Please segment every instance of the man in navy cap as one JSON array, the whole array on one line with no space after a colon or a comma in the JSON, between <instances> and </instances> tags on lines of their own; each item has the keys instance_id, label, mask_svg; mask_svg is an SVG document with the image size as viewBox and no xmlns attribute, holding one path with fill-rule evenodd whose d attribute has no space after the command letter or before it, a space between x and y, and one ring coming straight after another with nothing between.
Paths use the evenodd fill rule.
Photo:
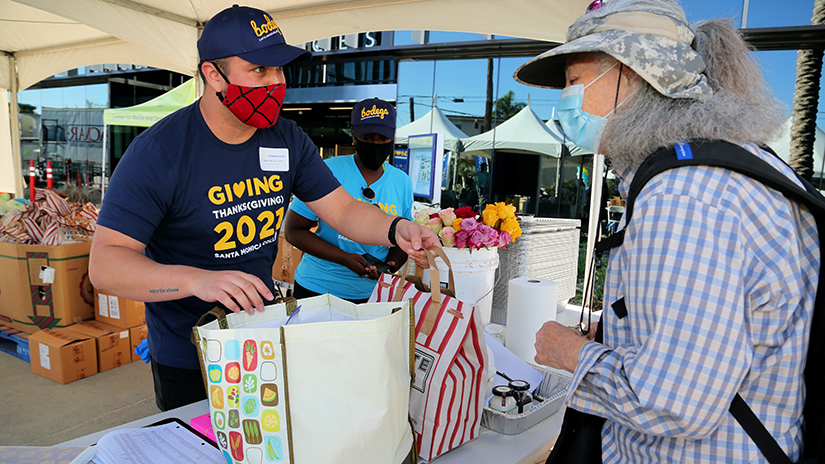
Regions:
<instances>
[{"instance_id":1,"label":"man in navy cap","mask_svg":"<svg viewBox=\"0 0 825 464\"><path fill-rule=\"evenodd\" d=\"M358 303L368 300L382 271L394 271L406 261L405 253L398 247L374 246L353 242L318 217L304 202L297 198L292 201L284 228L286 239L305 253L295 273L295 297L302 298L328 293ZM359 201L374 204L390 215L411 219L413 202L412 183L407 174L385 162L393 150L396 118L395 108L387 102L376 98L363 100L354 106L351 116L352 137L357 152L350 156L339 156L325 161L346 191ZM387 269L379 269L382 262L387 262ZM318 221L316 233L309 231Z\"/></svg>"},{"instance_id":2,"label":"man in navy cap","mask_svg":"<svg viewBox=\"0 0 825 464\"><path fill-rule=\"evenodd\" d=\"M285 93L284 64L311 58L310 52L287 45L278 24L264 11L235 5L215 15L205 27L198 44L205 90L199 101L170 115L137 137L131 144L113 176L102 207L90 259L90 278L96 287L146 304L149 346L158 408L167 410L206 398L196 349L188 339L198 318L217 304L235 312L260 310L273 299L272 266L277 253L277 238L292 193L303 200L323 220L354 241L384 246L395 245L424 263L424 247L438 246L438 238L430 231L351 198L323 162L314 144L294 122L278 117Z\"/></svg>"}]
</instances>

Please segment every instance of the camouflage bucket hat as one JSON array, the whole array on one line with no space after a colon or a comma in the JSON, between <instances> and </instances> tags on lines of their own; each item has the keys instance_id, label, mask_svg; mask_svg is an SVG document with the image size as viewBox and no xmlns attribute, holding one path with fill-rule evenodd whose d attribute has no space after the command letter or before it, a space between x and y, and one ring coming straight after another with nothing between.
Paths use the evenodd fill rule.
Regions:
<instances>
[{"instance_id":1,"label":"camouflage bucket hat","mask_svg":"<svg viewBox=\"0 0 825 464\"><path fill-rule=\"evenodd\" d=\"M565 64L568 55L576 53L597 52L607 53L629 67L659 92L669 98L692 98L699 99L713 95L704 72L705 66L703 58L690 47L695 35L688 25L669 16L641 11L616 11L605 15L595 12L581 16L567 31L567 42L532 59L517 69L514 74L514 80L527 85L548 88L563 88L565 84Z\"/></svg>"}]
</instances>

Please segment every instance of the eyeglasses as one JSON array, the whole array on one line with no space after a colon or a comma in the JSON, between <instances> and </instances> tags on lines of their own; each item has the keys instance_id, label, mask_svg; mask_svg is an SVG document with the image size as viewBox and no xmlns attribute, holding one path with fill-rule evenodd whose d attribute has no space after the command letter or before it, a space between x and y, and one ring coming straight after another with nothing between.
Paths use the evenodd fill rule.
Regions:
<instances>
[{"instance_id":1,"label":"eyeglasses","mask_svg":"<svg viewBox=\"0 0 825 464\"><path fill-rule=\"evenodd\" d=\"M374 190L369 187L364 187L366 188L362 188L362 194L366 199L371 201L375 199L375 194Z\"/></svg>"},{"instance_id":2,"label":"eyeglasses","mask_svg":"<svg viewBox=\"0 0 825 464\"><path fill-rule=\"evenodd\" d=\"M605 0L594 0L594 1L590 3L586 10L586 13L589 12L596 10L600 8L605 5Z\"/></svg>"}]
</instances>

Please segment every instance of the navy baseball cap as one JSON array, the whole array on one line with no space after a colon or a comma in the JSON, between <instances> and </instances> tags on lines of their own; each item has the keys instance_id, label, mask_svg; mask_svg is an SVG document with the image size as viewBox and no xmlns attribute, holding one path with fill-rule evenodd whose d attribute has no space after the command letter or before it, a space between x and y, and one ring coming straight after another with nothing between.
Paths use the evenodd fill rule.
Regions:
<instances>
[{"instance_id":1,"label":"navy baseball cap","mask_svg":"<svg viewBox=\"0 0 825 464\"><path fill-rule=\"evenodd\" d=\"M358 137L368 134L376 133L390 139L394 139L396 124L396 115L395 108L389 103L380 99L374 98L362 100L353 107L351 115L351 124L353 136Z\"/></svg>"},{"instance_id":2,"label":"navy baseball cap","mask_svg":"<svg viewBox=\"0 0 825 464\"><path fill-rule=\"evenodd\" d=\"M240 6L236 4L218 13L208 21L197 44L200 59L204 61L234 56L238 56L256 65L276 67L285 65L296 60L307 61L313 56L309 51L287 44L279 27L268 13L258 9Z\"/></svg>"}]
</instances>

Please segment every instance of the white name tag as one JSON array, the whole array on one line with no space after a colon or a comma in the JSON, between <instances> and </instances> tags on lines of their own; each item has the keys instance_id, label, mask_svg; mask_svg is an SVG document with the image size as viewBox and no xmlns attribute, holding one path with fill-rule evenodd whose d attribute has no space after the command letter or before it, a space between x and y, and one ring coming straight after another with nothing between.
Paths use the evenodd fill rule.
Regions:
<instances>
[{"instance_id":1,"label":"white name tag","mask_svg":"<svg viewBox=\"0 0 825 464\"><path fill-rule=\"evenodd\" d=\"M263 171L275 171L284 172L289 171L289 148L269 148L261 147L259 150L259 154L260 166Z\"/></svg>"}]
</instances>

